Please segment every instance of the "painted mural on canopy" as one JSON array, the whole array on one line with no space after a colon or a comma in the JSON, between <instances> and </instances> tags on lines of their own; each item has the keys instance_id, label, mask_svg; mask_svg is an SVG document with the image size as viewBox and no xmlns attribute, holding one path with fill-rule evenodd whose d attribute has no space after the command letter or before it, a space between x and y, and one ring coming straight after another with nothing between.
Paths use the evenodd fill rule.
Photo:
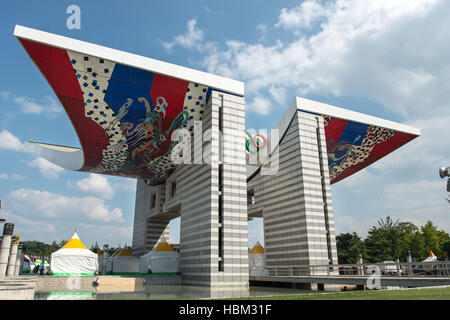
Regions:
<instances>
[{"instance_id":1,"label":"painted mural on canopy","mask_svg":"<svg viewBox=\"0 0 450 320\"><path fill-rule=\"evenodd\" d=\"M381 127L333 117L326 115L322 115L324 119L325 133L327 143L327 147L330 182L335 183L373 163L416 137L415 135L405 133L394 130Z\"/></svg>"},{"instance_id":2,"label":"painted mural on canopy","mask_svg":"<svg viewBox=\"0 0 450 320\"><path fill-rule=\"evenodd\" d=\"M176 130L182 128L193 131L194 122L202 119L211 91L209 87L124 65L73 51L61 49L21 39L22 44L48 81L66 110L80 139L85 158L84 166L79 170L121 176L146 178L155 183L165 179L175 167L170 158L170 152L177 143L184 143L183 135L172 141L172 133Z\"/></svg>"}]
</instances>

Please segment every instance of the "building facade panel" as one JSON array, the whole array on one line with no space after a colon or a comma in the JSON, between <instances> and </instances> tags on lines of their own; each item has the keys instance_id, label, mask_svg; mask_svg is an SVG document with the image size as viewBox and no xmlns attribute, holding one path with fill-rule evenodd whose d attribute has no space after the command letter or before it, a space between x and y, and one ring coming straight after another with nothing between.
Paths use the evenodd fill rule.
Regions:
<instances>
[{"instance_id":1,"label":"building facade panel","mask_svg":"<svg viewBox=\"0 0 450 320\"><path fill-rule=\"evenodd\" d=\"M317 263L324 264L337 263L337 254L334 242L334 228L332 228L333 214L331 208L331 195L329 186L330 182L325 169L327 158L326 149L321 147L326 143L323 127L323 121L321 117L297 111L294 115L289 127L279 148L279 169L276 174L266 176L259 174L248 183L248 189L254 189L255 205L263 207L264 237L266 253L266 263L270 271L277 267L299 267ZM316 269L310 269L309 273L317 273Z\"/></svg>"}]
</instances>

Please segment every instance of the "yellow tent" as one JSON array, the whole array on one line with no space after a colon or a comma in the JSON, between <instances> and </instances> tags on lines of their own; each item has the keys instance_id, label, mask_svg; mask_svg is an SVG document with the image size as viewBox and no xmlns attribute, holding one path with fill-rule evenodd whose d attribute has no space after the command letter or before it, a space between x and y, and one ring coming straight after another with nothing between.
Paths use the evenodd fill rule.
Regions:
<instances>
[{"instance_id":1,"label":"yellow tent","mask_svg":"<svg viewBox=\"0 0 450 320\"><path fill-rule=\"evenodd\" d=\"M264 254L265 252L263 247L259 242L258 240L257 242L249 252L249 254Z\"/></svg>"},{"instance_id":2,"label":"yellow tent","mask_svg":"<svg viewBox=\"0 0 450 320\"><path fill-rule=\"evenodd\" d=\"M71 239L60 249L51 255L51 270L53 275L94 275L98 270L98 255L92 252L85 247L75 230Z\"/></svg>"},{"instance_id":3,"label":"yellow tent","mask_svg":"<svg viewBox=\"0 0 450 320\"><path fill-rule=\"evenodd\" d=\"M179 254L174 250L171 247L167 242L167 240L163 237L153 250L144 255L140 257L140 261L139 272L145 274L150 272L154 274L175 274L179 272L178 265Z\"/></svg>"},{"instance_id":4,"label":"yellow tent","mask_svg":"<svg viewBox=\"0 0 450 320\"><path fill-rule=\"evenodd\" d=\"M265 263L265 251L263 247L258 240L256 243L250 251L248 256L249 258L249 267L250 275L258 276L267 275L268 275L268 270L264 269Z\"/></svg>"},{"instance_id":5,"label":"yellow tent","mask_svg":"<svg viewBox=\"0 0 450 320\"><path fill-rule=\"evenodd\" d=\"M134 257L130 250L126 246L122 249L121 249L113 259L112 274L139 274L139 259L136 257Z\"/></svg>"}]
</instances>

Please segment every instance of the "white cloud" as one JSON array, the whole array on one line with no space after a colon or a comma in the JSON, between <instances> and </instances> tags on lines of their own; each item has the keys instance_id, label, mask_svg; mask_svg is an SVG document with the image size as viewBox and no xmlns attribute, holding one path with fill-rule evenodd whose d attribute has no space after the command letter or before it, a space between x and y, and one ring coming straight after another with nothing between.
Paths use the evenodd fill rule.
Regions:
<instances>
[{"instance_id":1,"label":"white cloud","mask_svg":"<svg viewBox=\"0 0 450 320\"><path fill-rule=\"evenodd\" d=\"M22 180L26 178L25 176L19 174L15 174L9 175L4 173L0 173L0 179L5 179Z\"/></svg>"},{"instance_id":2,"label":"white cloud","mask_svg":"<svg viewBox=\"0 0 450 320\"><path fill-rule=\"evenodd\" d=\"M44 222L37 218L29 218L24 215L15 214L9 210L2 210L2 217L8 222L14 223L14 234L17 234L21 236L21 240L27 240L48 241L50 235L54 235L56 231L56 226L52 223Z\"/></svg>"},{"instance_id":3,"label":"white cloud","mask_svg":"<svg viewBox=\"0 0 450 320\"><path fill-rule=\"evenodd\" d=\"M89 247L97 241L101 249L103 244L108 244L111 246L109 247L121 245L122 247L126 244L131 247L131 242L133 231L133 226L104 225L83 223L79 223L77 226L77 233L80 229L79 235L85 245Z\"/></svg>"},{"instance_id":4,"label":"white cloud","mask_svg":"<svg viewBox=\"0 0 450 320\"><path fill-rule=\"evenodd\" d=\"M376 218L362 219L347 215L345 216L336 216L335 221L337 234L342 233L349 233L356 232L360 237L364 239L367 235L370 228L377 225L378 219Z\"/></svg>"},{"instance_id":5,"label":"white cloud","mask_svg":"<svg viewBox=\"0 0 450 320\"><path fill-rule=\"evenodd\" d=\"M390 208L394 208L398 213L402 213L411 216L411 214L415 209L419 212L425 213L428 211L432 211L438 208L444 209L446 214L448 214L448 204L443 201L445 188L443 182L437 179L436 181L423 180L403 182L386 186L383 191L384 193L385 207ZM425 214L422 216L425 218Z\"/></svg>"},{"instance_id":6,"label":"white cloud","mask_svg":"<svg viewBox=\"0 0 450 320\"><path fill-rule=\"evenodd\" d=\"M69 239L72 235L73 229L77 228L78 233L86 247L98 240L99 245L106 244L113 246L127 242L131 245L132 231L132 226L123 225L124 221L122 211L118 208L111 209L102 199L91 197L69 197L44 191L28 189L20 189L11 192L4 197L2 215L7 221L15 224L15 234L21 235L21 240L36 240L49 243L53 240L60 241Z\"/></svg>"},{"instance_id":7,"label":"white cloud","mask_svg":"<svg viewBox=\"0 0 450 320\"><path fill-rule=\"evenodd\" d=\"M4 128L0 133L0 151L3 150L21 151L25 151L25 149L20 139Z\"/></svg>"},{"instance_id":8,"label":"white cloud","mask_svg":"<svg viewBox=\"0 0 450 320\"><path fill-rule=\"evenodd\" d=\"M61 222L74 223L81 221L87 222L109 222L120 223L124 222L122 212L120 208L115 208L111 209L105 204L104 200L91 196L85 197L68 197L44 191L29 189L21 189L10 192L7 197L6 196L9 210L30 217L41 219L45 221L50 219Z\"/></svg>"},{"instance_id":9,"label":"white cloud","mask_svg":"<svg viewBox=\"0 0 450 320\"><path fill-rule=\"evenodd\" d=\"M38 169L43 177L50 180L58 178L60 174L64 171L64 169L54 164L43 158L38 158L26 164L29 166Z\"/></svg>"},{"instance_id":10,"label":"white cloud","mask_svg":"<svg viewBox=\"0 0 450 320\"><path fill-rule=\"evenodd\" d=\"M204 36L204 32L200 29L196 27L197 20L195 18L188 21L187 25L187 29L185 34L176 36L173 41L169 42L163 42L162 45L167 51L171 51L174 46L178 45L185 48L195 49L200 50L202 46L202 41Z\"/></svg>"},{"instance_id":11,"label":"white cloud","mask_svg":"<svg viewBox=\"0 0 450 320\"><path fill-rule=\"evenodd\" d=\"M445 200L445 181L439 179L437 172L439 166L449 166L450 152L447 138L450 134L450 101L450 67L446 58L450 55L450 48L447 44L450 36L450 2L441 0L404 0L390 1L352 0L318 1L307 0L300 3L297 7L281 10L275 28L263 28L268 32L278 28L278 32L286 31L288 39L267 44L229 40L224 45L216 44L204 54L200 64L210 72L246 82L247 110L272 116L277 110L271 106L287 104L288 94L328 96L330 101L339 96L361 97L385 108L388 113L399 116L407 123L421 129L422 135L371 166L374 170L363 170L333 186L337 231L346 232L353 228L360 232L365 232L381 218L389 215L421 224L426 222L427 218L449 230L448 205Z\"/></svg>"},{"instance_id":12,"label":"white cloud","mask_svg":"<svg viewBox=\"0 0 450 320\"><path fill-rule=\"evenodd\" d=\"M382 178L387 179L397 180L409 180L413 181L427 179L432 179L431 181L439 179L438 170L440 166L449 166L450 150L447 137L450 137L450 115L443 115L433 118L423 119L412 121L411 125L415 126L421 129L422 135L370 166L383 172Z\"/></svg>"},{"instance_id":13,"label":"white cloud","mask_svg":"<svg viewBox=\"0 0 450 320\"><path fill-rule=\"evenodd\" d=\"M298 6L290 10L283 8L279 16L279 22L274 26L278 27L281 26L287 29L300 28L308 28L310 27L321 18L322 18L330 15L329 9L324 4L324 6L314 0L308 0L303 2Z\"/></svg>"},{"instance_id":14,"label":"white cloud","mask_svg":"<svg viewBox=\"0 0 450 320\"><path fill-rule=\"evenodd\" d=\"M339 0L326 2L312 1L302 2L296 9L282 10L277 25L293 31L303 30L298 35L288 42L279 41L268 45L240 42L231 40L226 42L224 48L217 47L206 52L201 64L209 71L246 82L246 96L250 98L266 91L271 87L291 89L297 94L350 95L363 96L382 104L388 109L407 118L418 118L438 112L442 113L448 108L446 101L450 101L450 69L444 57L450 56L450 47L445 45L450 34L450 23L445 13L450 11L450 3L446 1L426 0L371 1L367 0ZM320 28L310 28L313 23L320 20ZM308 32L303 32L306 27Z\"/></svg>"},{"instance_id":15,"label":"white cloud","mask_svg":"<svg viewBox=\"0 0 450 320\"><path fill-rule=\"evenodd\" d=\"M98 174L90 174L89 177L78 181L76 185L79 189L85 192L90 194L97 195L103 198L110 199L114 196L114 190L112 186L106 177Z\"/></svg>"},{"instance_id":16,"label":"white cloud","mask_svg":"<svg viewBox=\"0 0 450 320\"><path fill-rule=\"evenodd\" d=\"M266 115L270 113L272 105L270 101L270 100L257 96L259 97L254 98L253 101L249 102L246 106L246 110L249 110L262 115Z\"/></svg>"},{"instance_id":17,"label":"white cloud","mask_svg":"<svg viewBox=\"0 0 450 320\"><path fill-rule=\"evenodd\" d=\"M62 109L58 103L55 99L49 96L44 96L43 100L40 104L27 97L17 97L13 100L19 105L21 112L28 114L43 114L41 113L53 114L62 112Z\"/></svg>"},{"instance_id":18,"label":"white cloud","mask_svg":"<svg viewBox=\"0 0 450 320\"><path fill-rule=\"evenodd\" d=\"M124 178L123 181L113 183L112 185L115 190L120 191L126 191L135 192L137 183L136 179L130 179Z\"/></svg>"},{"instance_id":19,"label":"white cloud","mask_svg":"<svg viewBox=\"0 0 450 320\"><path fill-rule=\"evenodd\" d=\"M449 204L444 198L447 196L445 182L438 179L434 181L418 179L419 180L396 183L387 185L383 189L383 198L379 205L382 208L388 213L402 221L409 221L419 226L423 225L430 219L434 224L447 231L450 230L450 220L448 219L449 209Z\"/></svg>"},{"instance_id":20,"label":"white cloud","mask_svg":"<svg viewBox=\"0 0 450 320\"><path fill-rule=\"evenodd\" d=\"M265 24L260 24L256 26L257 30L264 34L268 32L268 26Z\"/></svg>"},{"instance_id":21,"label":"white cloud","mask_svg":"<svg viewBox=\"0 0 450 320\"><path fill-rule=\"evenodd\" d=\"M10 96L10 92L8 91L0 91L0 98L2 98L4 100L9 101Z\"/></svg>"},{"instance_id":22,"label":"white cloud","mask_svg":"<svg viewBox=\"0 0 450 320\"><path fill-rule=\"evenodd\" d=\"M370 166L380 173L379 175L371 174L367 168L335 184L332 188L336 219L336 232L347 232L352 225L348 220L342 220L341 214L351 216L361 224L356 232L377 223L369 224L365 221L376 221L389 215L403 221L410 221L418 226L423 225L429 220L448 231L450 227L450 221L448 217L449 208L448 203L444 198L448 197L446 190L446 179L440 179L438 175L439 166L448 166L448 161L450 154L446 137L450 136L450 127L446 124L450 123L450 116L418 120L412 124L420 127L423 135L383 158Z\"/></svg>"},{"instance_id":23,"label":"white cloud","mask_svg":"<svg viewBox=\"0 0 450 320\"><path fill-rule=\"evenodd\" d=\"M353 228L360 232L367 232L368 228L387 215L396 216L401 219L408 219L417 224L425 223L427 217L448 230L448 205L445 201L445 182L438 178L437 171L440 166L449 166L450 151L446 137L450 136L450 117L448 113L450 106L450 68L446 58L450 55L450 47L447 40L450 36L450 22L446 15L450 10L450 2L440 0L410 0L387 1L353 0L315 1L308 0L300 3L296 8L281 10L275 27L292 35L285 40L267 44L229 40L223 45L217 44L205 54L201 63L208 71L244 81L246 85L247 110L271 116L276 109L271 106L285 104L289 94L337 97L344 95L362 97L382 105L389 113L401 116L405 122L421 129L423 135L370 166L376 170L376 174L369 170L364 170L332 186L338 209L346 211L336 212L337 231L346 232ZM411 187L417 189L410 196L406 194Z\"/></svg>"},{"instance_id":24,"label":"white cloud","mask_svg":"<svg viewBox=\"0 0 450 320\"><path fill-rule=\"evenodd\" d=\"M278 105L284 107L287 102L287 92L286 88L282 87L280 87L270 86L269 90L268 91L272 97Z\"/></svg>"},{"instance_id":25,"label":"white cloud","mask_svg":"<svg viewBox=\"0 0 450 320\"><path fill-rule=\"evenodd\" d=\"M346 190L346 192L359 194L367 192L366 186L367 188L375 178L367 169L363 169L353 174L350 179L349 177L338 182L339 187Z\"/></svg>"},{"instance_id":26,"label":"white cloud","mask_svg":"<svg viewBox=\"0 0 450 320\"><path fill-rule=\"evenodd\" d=\"M21 180L26 179L26 176L18 174L12 174L11 177L13 180Z\"/></svg>"},{"instance_id":27,"label":"white cloud","mask_svg":"<svg viewBox=\"0 0 450 320\"><path fill-rule=\"evenodd\" d=\"M269 27L265 24L258 24L256 28L260 35L259 39L257 40L260 42L266 42L267 40L266 36L269 30Z\"/></svg>"}]
</instances>

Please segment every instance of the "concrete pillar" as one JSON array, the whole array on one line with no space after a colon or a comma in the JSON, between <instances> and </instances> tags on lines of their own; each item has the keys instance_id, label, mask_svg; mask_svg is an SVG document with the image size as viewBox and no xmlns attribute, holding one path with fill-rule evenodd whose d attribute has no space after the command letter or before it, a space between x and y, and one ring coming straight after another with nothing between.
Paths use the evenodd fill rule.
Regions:
<instances>
[{"instance_id":1,"label":"concrete pillar","mask_svg":"<svg viewBox=\"0 0 450 320\"><path fill-rule=\"evenodd\" d=\"M167 181L166 190L170 190L171 182L176 180L177 196L167 197L165 207L176 207L179 200L181 213L180 226L180 253L179 264L183 285L195 285L221 288L246 289L249 275L248 267L248 231L246 185L245 138L243 134L245 127L244 99L213 91L208 106L205 106L202 120L203 140L194 145L194 150L202 144L203 156L203 164L180 165ZM219 164L220 151L219 145L223 144L221 162ZM218 131L222 132L223 139L221 144ZM192 86L192 91L197 90Z\"/></svg>"},{"instance_id":2,"label":"concrete pillar","mask_svg":"<svg viewBox=\"0 0 450 320\"><path fill-rule=\"evenodd\" d=\"M358 258L358 274L360 275L364 275L364 269L362 265L363 265L363 259L361 253Z\"/></svg>"},{"instance_id":3,"label":"concrete pillar","mask_svg":"<svg viewBox=\"0 0 450 320\"><path fill-rule=\"evenodd\" d=\"M397 256L396 261L397 275L400 275L400 262L398 257Z\"/></svg>"},{"instance_id":4,"label":"concrete pillar","mask_svg":"<svg viewBox=\"0 0 450 320\"><path fill-rule=\"evenodd\" d=\"M13 277L15 274L16 262L20 237L16 235L12 237L12 241L9 258L8 261L6 276L9 277Z\"/></svg>"},{"instance_id":5,"label":"concrete pillar","mask_svg":"<svg viewBox=\"0 0 450 320\"><path fill-rule=\"evenodd\" d=\"M412 276L413 272L412 266L411 262L412 264L412 259L410 251L408 251L407 261L408 263L407 269L408 271L408 276Z\"/></svg>"},{"instance_id":6,"label":"concrete pillar","mask_svg":"<svg viewBox=\"0 0 450 320\"><path fill-rule=\"evenodd\" d=\"M266 259L266 263L269 268L279 267L284 268L291 266L300 268L310 275L325 275L337 273L337 270L331 272L328 267L314 267L318 265L324 266L337 263L337 255L328 163L324 125L323 118L295 110L291 115L291 119L285 118L287 125L279 134L282 139L279 146L279 168L275 175L257 175L248 183L247 188L254 188L255 200L255 205L263 207L264 236Z\"/></svg>"},{"instance_id":7,"label":"concrete pillar","mask_svg":"<svg viewBox=\"0 0 450 320\"><path fill-rule=\"evenodd\" d=\"M24 257L23 248L23 244L19 243L18 251L16 261L16 266L14 276L18 276L22 274L22 272Z\"/></svg>"},{"instance_id":8,"label":"concrete pillar","mask_svg":"<svg viewBox=\"0 0 450 320\"><path fill-rule=\"evenodd\" d=\"M106 275L108 259L109 257L108 251L109 249L109 245L104 245L103 248L103 258L102 269L100 273L100 274L105 275Z\"/></svg>"},{"instance_id":9,"label":"concrete pillar","mask_svg":"<svg viewBox=\"0 0 450 320\"><path fill-rule=\"evenodd\" d=\"M14 228L14 224L10 223L5 223L3 230L3 237L0 249L0 277L6 276L8 261L10 253L11 243L11 239L13 232Z\"/></svg>"}]
</instances>

